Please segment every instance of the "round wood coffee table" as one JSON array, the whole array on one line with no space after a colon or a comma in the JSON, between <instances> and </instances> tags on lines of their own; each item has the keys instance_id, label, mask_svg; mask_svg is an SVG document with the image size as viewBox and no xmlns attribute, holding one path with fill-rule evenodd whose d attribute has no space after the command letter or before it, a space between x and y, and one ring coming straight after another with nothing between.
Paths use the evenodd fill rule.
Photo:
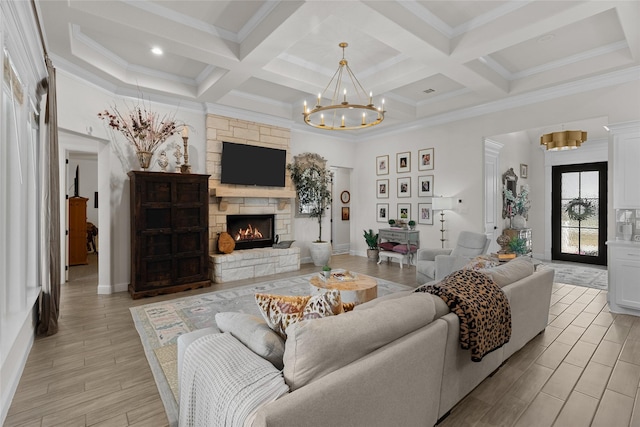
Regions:
<instances>
[{"instance_id":1,"label":"round wood coffee table","mask_svg":"<svg viewBox=\"0 0 640 427\"><path fill-rule=\"evenodd\" d=\"M352 277L347 276L342 280L333 274L327 279L315 274L310 280L310 287L312 295L324 293L328 290L336 289L340 291L342 302L351 302L359 304L369 301L377 297L377 282L375 278L361 274L351 273Z\"/></svg>"}]
</instances>

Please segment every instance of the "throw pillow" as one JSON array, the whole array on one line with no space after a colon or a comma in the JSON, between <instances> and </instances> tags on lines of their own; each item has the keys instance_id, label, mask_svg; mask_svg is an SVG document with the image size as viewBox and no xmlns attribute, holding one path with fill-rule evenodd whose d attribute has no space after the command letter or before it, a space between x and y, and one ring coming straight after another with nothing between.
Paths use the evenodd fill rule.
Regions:
<instances>
[{"instance_id":1,"label":"throw pillow","mask_svg":"<svg viewBox=\"0 0 640 427\"><path fill-rule=\"evenodd\" d=\"M392 242L383 242L379 244L379 248L382 250L388 251L392 251L395 246L399 244L398 243Z\"/></svg>"},{"instance_id":2,"label":"throw pillow","mask_svg":"<svg viewBox=\"0 0 640 427\"><path fill-rule=\"evenodd\" d=\"M270 328L286 339L286 330L288 326L302 320L320 318L339 314L344 311L339 290L330 290L323 294L312 296L290 296L263 294L256 294L255 297L257 303L263 316Z\"/></svg>"},{"instance_id":3,"label":"throw pillow","mask_svg":"<svg viewBox=\"0 0 640 427\"><path fill-rule=\"evenodd\" d=\"M270 362L280 371L283 367L284 341L281 336L272 330L262 318L245 313L235 312L224 312L215 314L216 323L221 332L228 332L241 342L252 351Z\"/></svg>"},{"instance_id":4,"label":"throw pillow","mask_svg":"<svg viewBox=\"0 0 640 427\"><path fill-rule=\"evenodd\" d=\"M490 257L485 255L481 255L474 258L468 263L462 269L471 270L477 270L486 269L499 266L500 262L495 258Z\"/></svg>"},{"instance_id":5,"label":"throw pillow","mask_svg":"<svg viewBox=\"0 0 640 427\"><path fill-rule=\"evenodd\" d=\"M405 244L401 244L394 246L392 250L395 252L401 253L403 254L407 254L408 252L415 253L417 249L417 245L409 245L409 246Z\"/></svg>"},{"instance_id":6,"label":"throw pillow","mask_svg":"<svg viewBox=\"0 0 640 427\"><path fill-rule=\"evenodd\" d=\"M534 273L534 266L530 257L518 257L508 262L493 268L483 269L479 269L478 271L487 275L490 276L499 287L503 287L522 279Z\"/></svg>"}]
</instances>

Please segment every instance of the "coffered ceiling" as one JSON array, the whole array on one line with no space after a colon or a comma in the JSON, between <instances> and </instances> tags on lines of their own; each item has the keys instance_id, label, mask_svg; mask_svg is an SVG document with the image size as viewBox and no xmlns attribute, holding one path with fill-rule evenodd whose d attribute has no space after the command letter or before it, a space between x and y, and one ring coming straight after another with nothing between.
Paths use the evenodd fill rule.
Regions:
<instances>
[{"instance_id":1,"label":"coffered ceiling","mask_svg":"<svg viewBox=\"0 0 640 427\"><path fill-rule=\"evenodd\" d=\"M48 48L55 66L94 81L120 94L141 93L268 114L302 124L302 104L305 99L312 103L334 75L343 53L337 44L348 41L345 57L364 88L373 92L376 101L383 97L388 112L382 127L423 120L502 101L530 96L572 84L583 85L627 73L639 78L640 2L636 1L291 1L36 0ZM150 48L158 46L165 54L154 55Z\"/></svg>"}]
</instances>

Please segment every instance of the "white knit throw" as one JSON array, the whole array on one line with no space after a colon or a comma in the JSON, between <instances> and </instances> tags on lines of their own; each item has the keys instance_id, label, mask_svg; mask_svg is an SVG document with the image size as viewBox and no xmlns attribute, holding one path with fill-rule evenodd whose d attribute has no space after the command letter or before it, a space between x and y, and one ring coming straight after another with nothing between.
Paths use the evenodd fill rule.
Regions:
<instances>
[{"instance_id":1,"label":"white knit throw","mask_svg":"<svg viewBox=\"0 0 640 427\"><path fill-rule=\"evenodd\" d=\"M204 336L193 342L186 350L181 373L179 426L183 427L214 426L237 427L250 423L261 405L275 400L289 390L280 371L270 363L251 351L229 333L217 333Z\"/></svg>"}]
</instances>

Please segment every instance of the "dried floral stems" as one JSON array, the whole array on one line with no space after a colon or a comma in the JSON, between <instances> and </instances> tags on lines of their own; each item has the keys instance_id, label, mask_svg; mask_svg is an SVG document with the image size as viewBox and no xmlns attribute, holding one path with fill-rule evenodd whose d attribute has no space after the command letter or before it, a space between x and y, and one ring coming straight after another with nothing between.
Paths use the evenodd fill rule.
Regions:
<instances>
[{"instance_id":1,"label":"dried floral stems","mask_svg":"<svg viewBox=\"0 0 640 427\"><path fill-rule=\"evenodd\" d=\"M98 117L104 120L108 120L108 124L112 129L121 133L135 148L136 152L148 152L153 153L157 147L182 128L185 125L177 125L173 115L167 114L161 116L154 112L149 111L145 108L137 106L132 109L127 114L122 114L114 105L110 110L106 109L98 114Z\"/></svg>"}]
</instances>

